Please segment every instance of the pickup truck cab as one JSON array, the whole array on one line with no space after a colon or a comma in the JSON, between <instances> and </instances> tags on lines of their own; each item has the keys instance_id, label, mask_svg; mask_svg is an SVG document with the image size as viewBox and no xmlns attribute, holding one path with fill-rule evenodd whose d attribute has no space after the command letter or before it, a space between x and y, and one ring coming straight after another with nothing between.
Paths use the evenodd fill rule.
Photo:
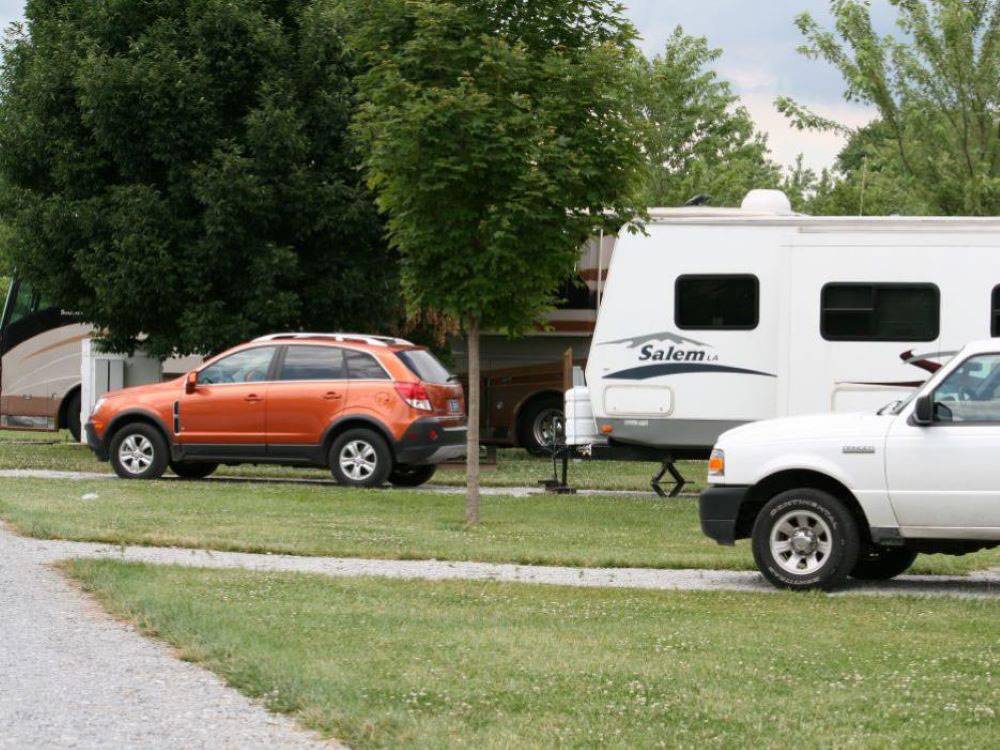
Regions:
<instances>
[{"instance_id":1,"label":"pickup truck cab","mask_svg":"<svg viewBox=\"0 0 1000 750\"><path fill-rule=\"evenodd\" d=\"M777 587L792 589L834 589L850 577L870 580L891 578L908 569L918 553L964 554L1000 545L1000 338L969 344L906 401L891 404L874 414L835 414L775 419L747 424L720 435L709 463L709 486L700 497L700 515L703 532L721 544L732 545L738 539L750 538L754 557L762 574Z\"/></svg>"}]
</instances>

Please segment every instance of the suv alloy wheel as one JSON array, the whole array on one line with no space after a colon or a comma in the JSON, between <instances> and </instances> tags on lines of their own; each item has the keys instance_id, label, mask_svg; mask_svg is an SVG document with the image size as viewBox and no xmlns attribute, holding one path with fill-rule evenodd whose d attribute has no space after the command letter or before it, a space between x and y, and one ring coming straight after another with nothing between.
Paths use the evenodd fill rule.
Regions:
<instances>
[{"instance_id":1,"label":"suv alloy wheel","mask_svg":"<svg viewBox=\"0 0 1000 750\"><path fill-rule=\"evenodd\" d=\"M384 484L392 471L393 458L386 442L376 431L364 428L349 429L334 441L329 454L329 462L332 474L339 484L352 487L377 487Z\"/></svg>"},{"instance_id":2,"label":"suv alloy wheel","mask_svg":"<svg viewBox=\"0 0 1000 750\"><path fill-rule=\"evenodd\" d=\"M115 473L122 479L157 479L165 472L168 462L168 447L161 433L153 426L143 423L132 423L124 426L115 434L110 446L110 460Z\"/></svg>"}]
</instances>

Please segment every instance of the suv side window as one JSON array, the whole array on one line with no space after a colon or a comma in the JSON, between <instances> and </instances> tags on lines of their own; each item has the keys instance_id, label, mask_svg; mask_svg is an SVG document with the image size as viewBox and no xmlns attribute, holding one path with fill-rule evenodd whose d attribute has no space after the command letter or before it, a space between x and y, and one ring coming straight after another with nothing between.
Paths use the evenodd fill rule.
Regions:
<instances>
[{"instance_id":1,"label":"suv side window","mask_svg":"<svg viewBox=\"0 0 1000 750\"><path fill-rule=\"evenodd\" d=\"M348 377L353 380L389 380L390 376L372 355L354 350L345 350L345 358L347 366Z\"/></svg>"},{"instance_id":2,"label":"suv side window","mask_svg":"<svg viewBox=\"0 0 1000 750\"><path fill-rule=\"evenodd\" d=\"M200 371L198 378L199 384L211 385L233 383L245 383L267 381L271 362L276 351L276 347L262 347L244 350L237 352L214 363Z\"/></svg>"},{"instance_id":3,"label":"suv side window","mask_svg":"<svg viewBox=\"0 0 1000 750\"><path fill-rule=\"evenodd\" d=\"M344 351L340 348L328 346L289 346L286 351L279 379L285 381L344 380L346 376L344 357Z\"/></svg>"},{"instance_id":4,"label":"suv side window","mask_svg":"<svg viewBox=\"0 0 1000 750\"><path fill-rule=\"evenodd\" d=\"M934 392L934 413L936 422L959 423L1000 423L1000 354L984 354L971 357L951 373Z\"/></svg>"}]
</instances>

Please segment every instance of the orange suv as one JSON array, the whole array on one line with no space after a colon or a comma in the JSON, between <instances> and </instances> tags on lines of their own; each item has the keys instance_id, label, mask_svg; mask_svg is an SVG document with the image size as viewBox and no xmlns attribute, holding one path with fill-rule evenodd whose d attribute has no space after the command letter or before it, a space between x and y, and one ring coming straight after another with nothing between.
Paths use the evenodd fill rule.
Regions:
<instances>
[{"instance_id":1,"label":"orange suv","mask_svg":"<svg viewBox=\"0 0 1000 750\"><path fill-rule=\"evenodd\" d=\"M181 478L205 478L221 464L260 463L329 467L339 484L367 488L388 482L400 486L418 486L433 477L437 463L465 455L465 404L461 386L428 350L399 339L364 335L291 333L265 336L216 356L180 379L110 392L98 401L86 426L87 442L100 460L109 460L118 476L129 479L155 479L169 467Z\"/></svg>"}]
</instances>

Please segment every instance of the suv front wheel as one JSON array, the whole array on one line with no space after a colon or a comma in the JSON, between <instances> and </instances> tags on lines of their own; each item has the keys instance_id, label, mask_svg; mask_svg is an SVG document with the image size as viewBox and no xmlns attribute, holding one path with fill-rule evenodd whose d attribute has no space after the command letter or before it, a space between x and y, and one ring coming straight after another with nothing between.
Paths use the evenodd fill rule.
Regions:
<instances>
[{"instance_id":1,"label":"suv front wheel","mask_svg":"<svg viewBox=\"0 0 1000 750\"><path fill-rule=\"evenodd\" d=\"M777 587L794 590L822 589L830 590L842 585L855 566L859 553L859 536L854 518L842 502L828 493L810 487L782 492L766 504L757 517L752 534L753 554L758 567L764 576Z\"/></svg>"},{"instance_id":2,"label":"suv front wheel","mask_svg":"<svg viewBox=\"0 0 1000 750\"><path fill-rule=\"evenodd\" d=\"M333 476L339 484L351 487L378 487L385 483L393 469L393 459L386 441L377 433L369 429L360 428L348 430L334 440L329 453L329 463Z\"/></svg>"},{"instance_id":3,"label":"suv front wheel","mask_svg":"<svg viewBox=\"0 0 1000 750\"><path fill-rule=\"evenodd\" d=\"M110 461L116 474L122 479L157 479L165 472L168 462L168 446L160 432L153 426L143 423L132 423L124 426L115 433L110 445Z\"/></svg>"}]
</instances>

